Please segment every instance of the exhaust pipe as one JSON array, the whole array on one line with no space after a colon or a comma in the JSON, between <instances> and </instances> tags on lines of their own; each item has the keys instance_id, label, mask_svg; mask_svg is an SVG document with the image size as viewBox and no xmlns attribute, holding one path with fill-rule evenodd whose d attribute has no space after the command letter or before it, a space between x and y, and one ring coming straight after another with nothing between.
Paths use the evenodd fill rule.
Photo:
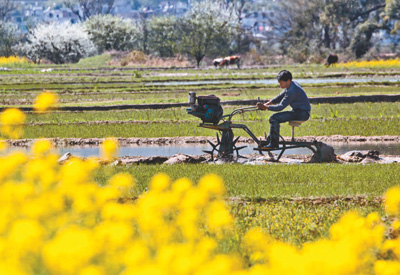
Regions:
<instances>
[{"instance_id":1,"label":"exhaust pipe","mask_svg":"<svg viewBox=\"0 0 400 275\"><path fill-rule=\"evenodd\" d=\"M187 102L191 105L194 105L196 102L196 93L194 92L189 92L188 101L190 102Z\"/></svg>"}]
</instances>

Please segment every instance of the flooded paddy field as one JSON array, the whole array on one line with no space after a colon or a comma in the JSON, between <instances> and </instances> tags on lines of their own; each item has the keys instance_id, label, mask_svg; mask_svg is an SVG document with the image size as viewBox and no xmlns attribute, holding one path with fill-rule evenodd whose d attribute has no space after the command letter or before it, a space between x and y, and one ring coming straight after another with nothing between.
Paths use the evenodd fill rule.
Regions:
<instances>
[{"instance_id":1,"label":"flooded paddy field","mask_svg":"<svg viewBox=\"0 0 400 275\"><path fill-rule=\"evenodd\" d=\"M205 150L210 150L210 144L190 144L168 145L143 145L124 145L119 147L118 153L117 157L131 157L142 156L146 157L159 156L169 157L178 154L203 155ZM343 154L352 151L369 151L367 150L377 151L382 155L393 155L400 156L400 143L396 142L332 142L328 144L333 147L336 154ZM70 152L73 156L84 157L101 157L101 150L100 146L88 146L69 146L56 148L56 152L60 155ZM283 155L308 155L312 153L309 149L303 148L297 148L295 149L286 150ZM243 155L247 155L256 153L258 152L252 149L257 146L254 144L250 144L239 152ZM241 143L237 145L243 146L247 144ZM28 150L31 148L24 148L21 150Z\"/></svg>"},{"instance_id":2,"label":"flooded paddy field","mask_svg":"<svg viewBox=\"0 0 400 275\"><path fill-rule=\"evenodd\" d=\"M275 76L282 69L278 66L224 70L184 68L99 68L50 68L37 68L1 71L0 76L3 91L0 95L0 108L17 107L29 109L40 92L47 89L55 92L59 98L59 107L70 108L59 112L44 114L38 114L28 111L25 129L25 138L94 138L117 137L121 139L132 138L149 138L182 137L215 135L212 131L197 128L197 119L186 114L185 107L162 106L163 110L152 110L151 105L165 103L187 104L187 95L190 90L200 95L213 93L229 104L224 106L224 114L228 113L235 109L234 105L241 100L266 100L273 97L280 92ZM305 65L303 66L287 66L293 73L294 80L302 84L312 101L312 115L309 122L296 130L296 137L334 135L393 136L398 134L399 106L397 97L400 93L400 70L396 69L387 70L376 68L355 68L351 69L338 67L327 68L317 65ZM209 148L206 143L186 144L125 144L121 143L117 157L150 156L172 156L178 154L200 155ZM371 150L378 151L383 155L400 155L400 150L397 141L383 142L328 141L338 155L354 150ZM258 137L268 130L268 119L272 112L256 112L238 116L235 122L246 124ZM84 157L100 155L100 143L89 146L57 146L57 152L62 155L69 152L73 155ZM350 97L363 97L362 102L354 103L326 104L321 98ZM86 110L82 107L102 107L111 105L127 107L124 111L119 110L99 111L95 108ZM310 150L299 148L285 151L284 155L308 155ZM240 152L246 155L255 153L253 144L250 144ZM379 99L379 95L391 95L390 102L375 102L386 98ZM142 104L143 109L137 110L129 109L130 104ZM282 128L282 135L290 135L290 128L286 124ZM235 136L243 134L235 132Z\"/></svg>"}]
</instances>

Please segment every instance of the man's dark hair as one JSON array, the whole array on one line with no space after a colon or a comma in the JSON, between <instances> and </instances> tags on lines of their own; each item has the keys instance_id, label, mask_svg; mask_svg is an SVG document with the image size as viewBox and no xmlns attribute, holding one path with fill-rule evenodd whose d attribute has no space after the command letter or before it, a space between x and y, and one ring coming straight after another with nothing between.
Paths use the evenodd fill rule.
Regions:
<instances>
[{"instance_id":1,"label":"man's dark hair","mask_svg":"<svg viewBox=\"0 0 400 275\"><path fill-rule=\"evenodd\" d=\"M283 70L279 72L277 76L277 80L280 81L285 81L292 80L292 75L289 71L285 70Z\"/></svg>"}]
</instances>

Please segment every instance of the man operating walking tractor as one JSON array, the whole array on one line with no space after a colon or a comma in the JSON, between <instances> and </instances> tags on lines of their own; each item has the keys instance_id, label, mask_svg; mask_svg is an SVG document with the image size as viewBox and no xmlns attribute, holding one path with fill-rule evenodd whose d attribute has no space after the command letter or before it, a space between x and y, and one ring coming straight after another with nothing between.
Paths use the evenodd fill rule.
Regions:
<instances>
[{"instance_id":1,"label":"man operating walking tractor","mask_svg":"<svg viewBox=\"0 0 400 275\"><path fill-rule=\"evenodd\" d=\"M256 107L261 110L268 110L278 112L274 114L269 118L270 128L269 134L266 141L262 141L263 144L261 144L263 148L279 148L280 123L291 121L305 121L309 119L311 107L308 97L302 87L296 82L292 80L292 75L288 70L283 70L277 74L277 79L280 85L280 88L284 89L279 95L265 103L257 102ZM292 109L291 111L280 112L287 107L289 104Z\"/></svg>"},{"instance_id":2,"label":"man operating walking tractor","mask_svg":"<svg viewBox=\"0 0 400 275\"><path fill-rule=\"evenodd\" d=\"M288 71L284 70L279 73L277 77L280 87L284 89L277 97L265 103L258 102L256 106L247 107L235 109L229 114L223 115L223 111L220 100L216 95L198 96L193 92L189 92L189 100L190 108L187 109L187 113L200 118L203 122L198 126L201 127L215 130L222 134L221 138L217 135L217 144L207 141L212 147L212 151L203 151L211 155L211 160L214 161L214 152L218 152L218 157L227 160L234 160L234 152L236 152L236 160L242 157L245 158L239 154L239 150L248 146L235 146L240 137L234 138L233 129L242 129L253 139L258 146L252 149L260 152L267 151L271 156L270 151L280 150L279 156L274 160L278 162L282 155L287 149L304 148L310 149L314 154L316 161L322 161L322 152L320 149L320 143L315 140L312 142L294 140L294 127L298 126L303 122L309 119L311 107L307 96L301 86L296 82L292 81L292 74ZM266 141L261 141L245 124L235 123L232 120L235 115L247 112L254 112L260 110L268 110L280 112L270 116L270 134ZM279 140L279 129L280 123L289 122L292 127L292 140ZM292 107L292 111L281 112L280 111L289 105ZM279 147L280 143L283 146Z\"/></svg>"}]
</instances>

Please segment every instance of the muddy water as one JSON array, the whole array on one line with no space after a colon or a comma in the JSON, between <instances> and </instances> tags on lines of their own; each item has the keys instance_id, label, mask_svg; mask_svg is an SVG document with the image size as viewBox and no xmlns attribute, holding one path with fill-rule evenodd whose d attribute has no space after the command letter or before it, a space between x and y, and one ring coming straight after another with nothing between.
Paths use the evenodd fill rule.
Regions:
<instances>
[{"instance_id":1,"label":"muddy water","mask_svg":"<svg viewBox=\"0 0 400 275\"><path fill-rule=\"evenodd\" d=\"M146 83L146 86L159 86L188 85L213 84L220 84L224 83L237 84L277 84L276 79L259 79L257 80L214 80L192 81L182 81L160 82ZM400 82L400 80L395 77L367 77L365 78L317 78L313 79L309 78L305 79L296 79L299 83L304 84L334 83L363 83L371 81L378 82L388 81L389 82Z\"/></svg>"},{"instance_id":2,"label":"muddy water","mask_svg":"<svg viewBox=\"0 0 400 275\"><path fill-rule=\"evenodd\" d=\"M124 146L120 147L118 157L129 156L142 156L146 157L155 156L172 156L178 153L194 155L202 155L204 150L209 150L212 148L207 144L186 144L182 145L166 145L162 146L158 145ZM334 149L336 154L339 155L354 150L377 150L382 155L400 155L400 143L396 142L351 142L347 143L341 142L328 142ZM100 147L96 146L89 147L89 146L82 147L76 146L67 147L57 148L57 152L61 155L68 152L75 156L85 157L94 156L100 156ZM303 148L296 149L285 150L284 155L298 154L299 155L308 155L312 153L309 149ZM244 155L247 154L257 153L252 149L256 146L254 144L250 144L239 152ZM18 150L29 150L27 149L15 149Z\"/></svg>"}]
</instances>

